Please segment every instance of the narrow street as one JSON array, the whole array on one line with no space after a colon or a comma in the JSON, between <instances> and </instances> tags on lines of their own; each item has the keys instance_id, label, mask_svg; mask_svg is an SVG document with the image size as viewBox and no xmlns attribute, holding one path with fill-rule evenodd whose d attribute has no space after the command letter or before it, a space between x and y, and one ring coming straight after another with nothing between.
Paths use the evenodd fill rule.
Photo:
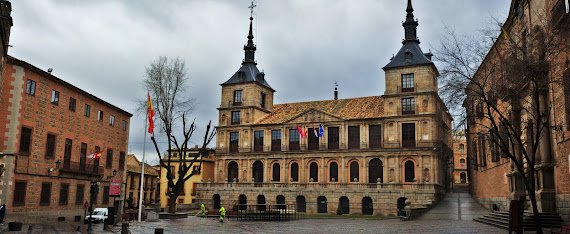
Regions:
<instances>
[{"instance_id":1,"label":"narrow street","mask_svg":"<svg viewBox=\"0 0 570 234\"><path fill-rule=\"evenodd\" d=\"M430 210L418 218L418 220L467 220L471 221L475 218L489 213L490 211L486 209L479 204L473 199L469 193L448 193L446 197Z\"/></svg>"}]
</instances>

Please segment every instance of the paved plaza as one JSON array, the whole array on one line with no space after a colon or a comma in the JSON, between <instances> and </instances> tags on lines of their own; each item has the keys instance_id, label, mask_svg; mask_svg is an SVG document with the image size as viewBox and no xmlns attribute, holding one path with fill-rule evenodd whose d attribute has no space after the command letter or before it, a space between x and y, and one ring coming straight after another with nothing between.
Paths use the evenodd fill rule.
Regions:
<instances>
[{"instance_id":1,"label":"paved plaza","mask_svg":"<svg viewBox=\"0 0 570 234\"><path fill-rule=\"evenodd\" d=\"M156 222L130 222L130 233L154 233L156 228L163 228L165 233L506 233L506 230L497 228L472 221L473 218L489 212L473 200L469 194L449 194L438 205L417 219L408 221L401 221L395 218L385 219L362 219L338 218L332 219L321 218L317 219L311 218L300 220L284 222L269 222L237 221L233 218L227 218L225 223L221 223L215 217L205 218L191 216L185 219L169 220L160 220ZM79 233L79 232L59 227L38 226L30 233ZM112 233L103 231L103 224L93 224L94 233ZM114 228L113 233L120 233L120 225Z\"/></svg>"}]
</instances>

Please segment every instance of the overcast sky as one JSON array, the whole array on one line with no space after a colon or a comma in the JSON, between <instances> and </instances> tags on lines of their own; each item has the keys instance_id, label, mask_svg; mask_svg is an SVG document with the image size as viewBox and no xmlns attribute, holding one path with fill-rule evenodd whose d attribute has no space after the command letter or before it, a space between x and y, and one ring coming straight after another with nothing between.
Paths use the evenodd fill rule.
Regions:
<instances>
[{"instance_id":1,"label":"overcast sky","mask_svg":"<svg viewBox=\"0 0 570 234\"><path fill-rule=\"evenodd\" d=\"M95 1L75 0L12 0L13 27L11 33L9 54L43 69L53 68L52 74L92 94L133 114L130 126L129 152L142 159L145 114L136 113L134 100L146 97L141 84L145 67L160 56L179 57L185 60L189 68L190 84L188 95L198 100L193 115L198 124L198 131L192 142L200 142L205 126L210 119L217 125L218 117L216 108L220 105L221 89L219 85L231 77L239 68L244 57L243 46L247 40L250 13L248 0L175 0L165 1L143 0L99 0ZM405 18L406 0L257 0L254 15L254 42L257 47L256 58L259 70L265 70L267 82L275 89L275 104L294 102L332 99L335 80L339 86L339 98L349 98L382 95L384 91L384 73L381 69L400 48L404 33L402 22ZM503 0L413 0L414 16L419 20L418 35L424 52L437 47L445 26L451 27L462 33L469 33L485 26L490 15L504 20L511 1ZM147 161L156 158L156 153L147 140Z\"/></svg>"}]
</instances>

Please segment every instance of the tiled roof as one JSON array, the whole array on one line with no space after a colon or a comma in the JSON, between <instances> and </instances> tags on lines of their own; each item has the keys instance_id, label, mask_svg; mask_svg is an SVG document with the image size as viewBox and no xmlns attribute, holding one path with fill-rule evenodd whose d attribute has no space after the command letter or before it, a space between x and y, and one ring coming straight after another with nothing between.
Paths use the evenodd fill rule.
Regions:
<instances>
[{"instance_id":1,"label":"tiled roof","mask_svg":"<svg viewBox=\"0 0 570 234\"><path fill-rule=\"evenodd\" d=\"M380 96L372 96L366 97L348 99L330 100L281 104L275 105L272 112L254 124L279 124L287 122L297 117L310 109L314 109L345 120L373 118L378 118L383 116L383 98Z\"/></svg>"},{"instance_id":2,"label":"tiled roof","mask_svg":"<svg viewBox=\"0 0 570 234\"><path fill-rule=\"evenodd\" d=\"M134 163L127 163L127 172L138 173L140 174L142 170L142 164L136 158L134 154L129 154L128 157L130 158L134 158L134 160L130 160L130 162L136 162ZM157 170L152 166L146 163L145 164L145 175L149 175L158 176L158 170Z\"/></svg>"}]
</instances>

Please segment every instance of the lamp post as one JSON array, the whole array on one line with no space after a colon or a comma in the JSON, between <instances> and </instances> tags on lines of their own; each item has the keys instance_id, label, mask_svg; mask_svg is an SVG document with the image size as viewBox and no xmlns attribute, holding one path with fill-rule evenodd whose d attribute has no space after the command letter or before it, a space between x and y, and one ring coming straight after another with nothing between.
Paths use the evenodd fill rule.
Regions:
<instances>
[{"instance_id":1,"label":"lamp post","mask_svg":"<svg viewBox=\"0 0 570 234\"><path fill-rule=\"evenodd\" d=\"M90 192L91 195L90 200L90 206L89 210L90 214L88 221L88 227L87 231L90 232L92 231L92 224L93 206L93 201L94 195L95 197L98 192L99 188L98 187L98 182L96 181L91 181Z\"/></svg>"}]
</instances>

